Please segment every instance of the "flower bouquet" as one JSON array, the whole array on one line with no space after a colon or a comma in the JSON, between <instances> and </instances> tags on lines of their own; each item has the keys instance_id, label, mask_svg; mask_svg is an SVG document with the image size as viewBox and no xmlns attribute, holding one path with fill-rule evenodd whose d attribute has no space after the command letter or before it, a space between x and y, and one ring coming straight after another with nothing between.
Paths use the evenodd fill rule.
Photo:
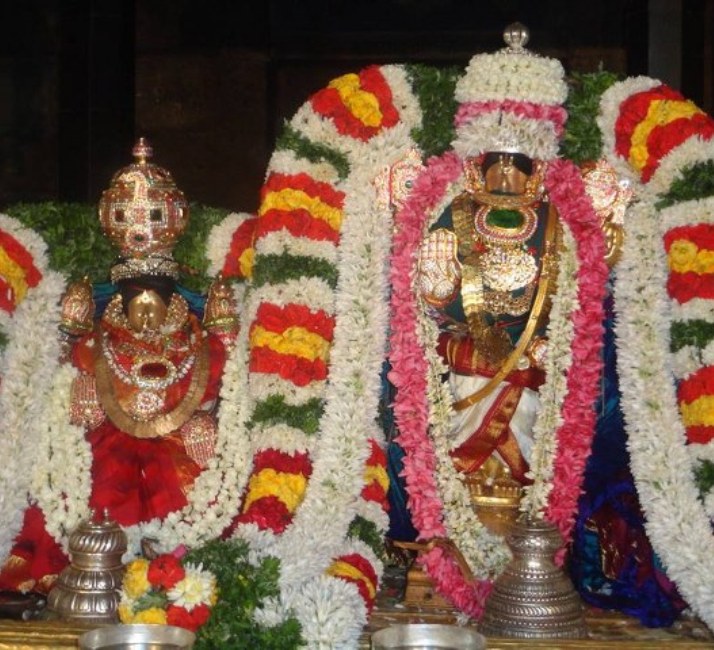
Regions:
<instances>
[{"instance_id":1,"label":"flower bouquet","mask_svg":"<svg viewBox=\"0 0 714 650\"><path fill-rule=\"evenodd\" d=\"M211 607L216 604L218 594L215 575L199 566L189 562L183 563L181 559L173 554L162 554L151 560L142 558L134 560L128 564L122 587L119 614L122 623L139 623L172 625L195 631L209 620Z\"/></svg>"}]
</instances>

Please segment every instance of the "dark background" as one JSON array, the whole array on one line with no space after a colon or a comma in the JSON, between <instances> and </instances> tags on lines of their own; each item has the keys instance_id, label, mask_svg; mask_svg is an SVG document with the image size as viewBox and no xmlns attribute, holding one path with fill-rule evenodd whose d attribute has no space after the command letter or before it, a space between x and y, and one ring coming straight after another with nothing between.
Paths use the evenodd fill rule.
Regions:
<instances>
[{"instance_id":1,"label":"dark background","mask_svg":"<svg viewBox=\"0 0 714 650\"><path fill-rule=\"evenodd\" d=\"M258 192L277 131L308 96L334 77L372 63L414 62L464 67L473 53L501 48L503 26L518 19L531 29L531 49L560 58L568 71L592 71L601 66L624 75L650 74L669 83L712 113L714 0L351 0L0 0L0 209L14 202L51 200L96 202L115 170L131 161L130 150L136 136L146 135L155 148L155 161L169 168L189 199L217 207L251 211L257 208Z\"/></svg>"}]
</instances>

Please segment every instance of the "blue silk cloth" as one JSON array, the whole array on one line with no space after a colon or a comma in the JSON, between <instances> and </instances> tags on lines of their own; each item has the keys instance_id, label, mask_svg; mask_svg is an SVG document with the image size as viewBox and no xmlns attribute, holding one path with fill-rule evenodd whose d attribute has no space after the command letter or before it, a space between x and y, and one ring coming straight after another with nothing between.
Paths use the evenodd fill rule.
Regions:
<instances>
[{"instance_id":1,"label":"blue silk cloth","mask_svg":"<svg viewBox=\"0 0 714 650\"><path fill-rule=\"evenodd\" d=\"M639 619L642 624L649 627L669 626L686 605L668 579L646 536L643 516L629 466L629 462L616 368L616 353L614 331L613 301L611 295L605 303L606 325L604 348L604 368L593 449L586 468L583 494L580 498L570 561L571 576L583 600L596 607L621 611Z\"/></svg>"},{"instance_id":2,"label":"blue silk cloth","mask_svg":"<svg viewBox=\"0 0 714 650\"><path fill-rule=\"evenodd\" d=\"M98 283L93 285L93 298L95 302L96 309L95 310L97 315L101 315L109 302L118 290L117 286L109 281L104 283ZM202 318L205 306L206 297L201 294L192 291L182 286L177 284L175 290L186 299L191 312Z\"/></svg>"}]
</instances>

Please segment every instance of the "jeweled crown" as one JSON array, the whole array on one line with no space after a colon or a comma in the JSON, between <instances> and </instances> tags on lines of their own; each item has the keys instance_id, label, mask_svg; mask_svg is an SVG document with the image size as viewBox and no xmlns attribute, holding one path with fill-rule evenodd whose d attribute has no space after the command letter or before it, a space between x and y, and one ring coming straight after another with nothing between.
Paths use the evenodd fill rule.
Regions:
<instances>
[{"instance_id":1,"label":"jeweled crown","mask_svg":"<svg viewBox=\"0 0 714 650\"><path fill-rule=\"evenodd\" d=\"M135 161L117 172L112 179L110 187L104 191L99 203L99 219L106 235L118 249L122 260L112 268L112 281L148 274L178 277L178 266L172 255L174 247L188 224L189 208L183 193L176 185L169 171L149 161L154 152L144 137L139 139L132 151Z\"/></svg>"}]
</instances>

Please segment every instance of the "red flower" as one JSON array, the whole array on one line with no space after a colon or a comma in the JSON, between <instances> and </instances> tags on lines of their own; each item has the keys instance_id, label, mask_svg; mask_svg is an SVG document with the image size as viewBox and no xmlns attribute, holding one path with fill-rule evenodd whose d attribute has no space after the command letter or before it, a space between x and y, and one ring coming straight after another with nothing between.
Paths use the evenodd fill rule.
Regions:
<instances>
[{"instance_id":1,"label":"red flower","mask_svg":"<svg viewBox=\"0 0 714 650\"><path fill-rule=\"evenodd\" d=\"M207 622L210 616L210 608L204 604L195 606L190 612L182 606L169 605L166 611L168 624L184 628L194 632L200 627Z\"/></svg>"},{"instance_id":2,"label":"red flower","mask_svg":"<svg viewBox=\"0 0 714 650\"><path fill-rule=\"evenodd\" d=\"M257 453L254 459L254 475L266 468L271 468L279 472L300 473L306 476L310 476L312 467L308 453L294 452L292 455L272 448L268 448Z\"/></svg>"},{"instance_id":3,"label":"red flower","mask_svg":"<svg viewBox=\"0 0 714 650\"><path fill-rule=\"evenodd\" d=\"M185 571L180 561L174 556L170 554L164 554L159 556L150 562L147 573L147 577L150 583L155 587L159 587L168 590L172 588L181 580L185 577Z\"/></svg>"},{"instance_id":4,"label":"red flower","mask_svg":"<svg viewBox=\"0 0 714 650\"><path fill-rule=\"evenodd\" d=\"M242 514L238 518L241 523L254 523L262 530L270 529L275 533L280 534L285 530L292 520L292 514L281 500L274 496L266 496L253 502L247 510Z\"/></svg>"}]
</instances>

